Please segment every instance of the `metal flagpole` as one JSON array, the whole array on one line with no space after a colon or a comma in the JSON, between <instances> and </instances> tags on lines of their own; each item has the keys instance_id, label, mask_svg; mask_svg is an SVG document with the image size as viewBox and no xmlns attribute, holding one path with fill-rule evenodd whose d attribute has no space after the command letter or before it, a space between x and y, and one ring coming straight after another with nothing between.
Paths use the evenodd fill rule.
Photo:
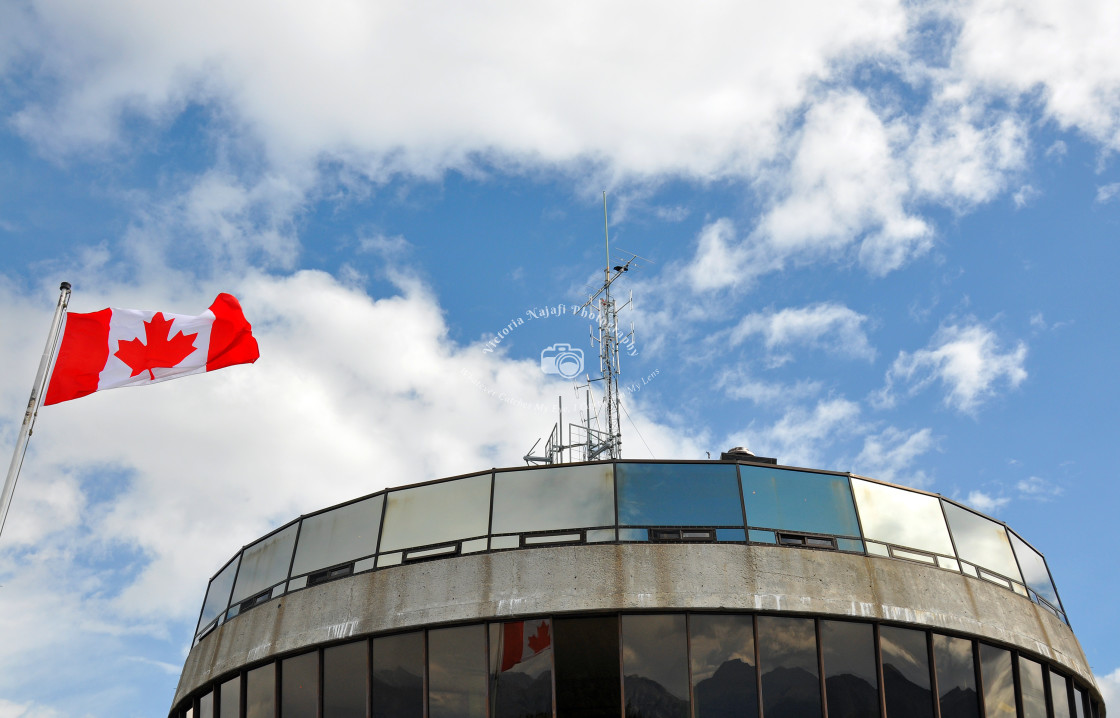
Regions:
<instances>
[{"instance_id":1,"label":"metal flagpole","mask_svg":"<svg viewBox=\"0 0 1120 718\"><path fill-rule=\"evenodd\" d=\"M71 286L67 281L60 284L60 295L46 344L36 376L19 435L0 499L0 533L2 533L29 438L33 428L38 409L47 380L47 373L50 362L54 354L71 292Z\"/></svg>"}]
</instances>

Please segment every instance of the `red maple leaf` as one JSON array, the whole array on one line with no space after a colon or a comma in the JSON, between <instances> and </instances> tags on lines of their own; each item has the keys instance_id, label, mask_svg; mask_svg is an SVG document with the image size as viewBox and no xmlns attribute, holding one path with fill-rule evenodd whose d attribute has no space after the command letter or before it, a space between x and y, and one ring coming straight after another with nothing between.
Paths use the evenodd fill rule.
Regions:
<instances>
[{"instance_id":1,"label":"red maple leaf","mask_svg":"<svg viewBox=\"0 0 1120 718\"><path fill-rule=\"evenodd\" d=\"M169 340L168 336L174 320L166 320L161 312L157 312L150 321L144 322L147 345L138 338L125 341L118 341L118 351L114 354L132 369L131 376L137 376L147 369L151 379L155 379L152 369L175 367L195 350L194 341L198 333L184 335L181 330Z\"/></svg>"},{"instance_id":2,"label":"red maple leaf","mask_svg":"<svg viewBox=\"0 0 1120 718\"><path fill-rule=\"evenodd\" d=\"M538 626L536 633L528 638L527 643L531 650L536 654L548 648L550 644L550 636L549 625L547 621L542 621Z\"/></svg>"}]
</instances>

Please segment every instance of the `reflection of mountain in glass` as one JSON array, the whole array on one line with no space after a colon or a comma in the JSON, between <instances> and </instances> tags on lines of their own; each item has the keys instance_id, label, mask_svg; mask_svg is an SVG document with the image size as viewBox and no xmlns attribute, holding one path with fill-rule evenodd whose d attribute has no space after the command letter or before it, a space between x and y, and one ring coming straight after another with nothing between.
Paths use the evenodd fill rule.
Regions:
<instances>
[{"instance_id":1,"label":"reflection of mountain in glass","mask_svg":"<svg viewBox=\"0 0 1120 718\"><path fill-rule=\"evenodd\" d=\"M630 675L625 677L625 686L626 718L688 718L688 701L674 695L657 682L641 676Z\"/></svg>"},{"instance_id":2,"label":"reflection of mountain in glass","mask_svg":"<svg viewBox=\"0 0 1120 718\"><path fill-rule=\"evenodd\" d=\"M762 674L762 686L765 718L819 718L821 711L819 682L817 676L801 668L792 668L780 667Z\"/></svg>"},{"instance_id":3,"label":"reflection of mountain in glass","mask_svg":"<svg viewBox=\"0 0 1120 718\"><path fill-rule=\"evenodd\" d=\"M886 703L888 716L909 716L915 718L920 718L924 716L932 716L932 695L930 689L922 687L912 682L892 664L886 662L883 667L884 681L886 688Z\"/></svg>"},{"instance_id":4,"label":"reflection of mountain in glass","mask_svg":"<svg viewBox=\"0 0 1120 718\"><path fill-rule=\"evenodd\" d=\"M507 671L499 675L492 684L492 692L493 718L546 718L552 715L551 672L546 671L534 679L527 674L515 671Z\"/></svg>"},{"instance_id":5,"label":"reflection of mountain in glass","mask_svg":"<svg viewBox=\"0 0 1120 718\"><path fill-rule=\"evenodd\" d=\"M401 668L390 670L373 671L373 718L422 718L423 708L423 682L421 677Z\"/></svg>"},{"instance_id":6,"label":"reflection of mountain in glass","mask_svg":"<svg viewBox=\"0 0 1120 718\"><path fill-rule=\"evenodd\" d=\"M956 687L941 697L941 710L942 716L956 718L979 718L978 694L973 688L963 689Z\"/></svg>"},{"instance_id":7,"label":"reflection of mountain in glass","mask_svg":"<svg viewBox=\"0 0 1120 718\"><path fill-rule=\"evenodd\" d=\"M829 718L877 718L879 711L878 690L864 679L852 674L842 674L828 677L826 683L828 710Z\"/></svg>"},{"instance_id":8,"label":"reflection of mountain in glass","mask_svg":"<svg viewBox=\"0 0 1120 718\"><path fill-rule=\"evenodd\" d=\"M694 689L697 718L744 718L757 715L757 699L756 676L754 667L738 659L723 662L712 676L697 683Z\"/></svg>"}]
</instances>

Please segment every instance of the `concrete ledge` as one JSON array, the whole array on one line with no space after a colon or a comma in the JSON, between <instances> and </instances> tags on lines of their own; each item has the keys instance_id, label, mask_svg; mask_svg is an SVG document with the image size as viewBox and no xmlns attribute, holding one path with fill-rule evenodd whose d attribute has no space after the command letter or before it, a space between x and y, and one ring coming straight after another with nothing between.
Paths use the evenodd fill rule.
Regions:
<instances>
[{"instance_id":1,"label":"concrete ledge","mask_svg":"<svg viewBox=\"0 0 1120 718\"><path fill-rule=\"evenodd\" d=\"M784 547L728 544L612 544L537 548L467 556L389 568L290 593L237 616L204 638L188 655L175 698L175 704L201 685L252 662L347 638L444 624L574 612L638 610L724 610L848 617L928 627L1005 643L1070 670L1099 694L1080 644L1068 626L1024 597L979 579L901 560Z\"/></svg>"}]
</instances>

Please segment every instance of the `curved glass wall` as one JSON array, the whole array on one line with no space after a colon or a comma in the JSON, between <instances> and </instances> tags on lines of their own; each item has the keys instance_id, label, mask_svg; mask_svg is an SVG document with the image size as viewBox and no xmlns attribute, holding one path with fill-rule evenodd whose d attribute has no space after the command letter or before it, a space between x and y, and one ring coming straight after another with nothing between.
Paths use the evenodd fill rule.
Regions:
<instances>
[{"instance_id":1,"label":"curved glass wall","mask_svg":"<svg viewBox=\"0 0 1120 718\"><path fill-rule=\"evenodd\" d=\"M196 641L227 619L286 592L377 568L481 552L553 545L605 542L711 542L756 543L847 552L912 561L986 580L1029 598L1061 618L1067 620L1044 558L1004 524L938 496L851 475L727 462L640 462L620 461L495 471L384 491L298 519L243 549L211 581L201 610Z\"/></svg>"},{"instance_id":2,"label":"curved glass wall","mask_svg":"<svg viewBox=\"0 0 1120 718\"><path fill-rule=\"evenodd\" d=\"M1100 715L1100 705L1090 698L1090 689L1044 660L964 636L865 621L743 613L658 612L552 616L450 626L351 640L285 656L223 676L201 687L172 711L170 718L205 715L228 718L597 718L820 718L826 710L829 718L971 718L1003 716L1010 718L1067 718Z\"/></svg>"}]
</instances>

